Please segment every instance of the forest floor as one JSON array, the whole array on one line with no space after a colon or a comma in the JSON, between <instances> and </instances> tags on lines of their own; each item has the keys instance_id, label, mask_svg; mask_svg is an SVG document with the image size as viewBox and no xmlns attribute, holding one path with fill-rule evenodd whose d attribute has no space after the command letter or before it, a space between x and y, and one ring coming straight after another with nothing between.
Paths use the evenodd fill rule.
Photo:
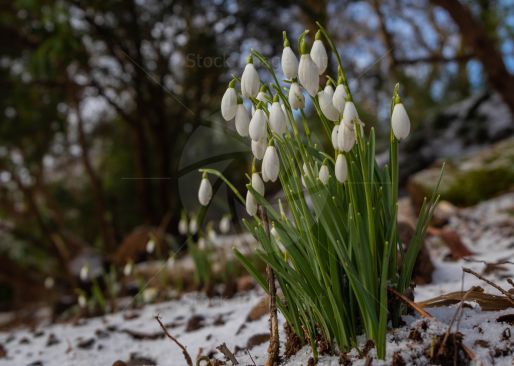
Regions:
<instances>
[{"instance_id":1,"label":"forest floor","mask_svg":"<svg viewBox=\"0 0 514 366\"><path fill-rule=\"evenodd\" d=\"M21 329L0 333L0 366L53 365L112 365L119 359L129 365L186 365L181 349L165 336L155 316L159 316L167 331L184 345L194 360L200 355L207 355L222 360L224 356L215 348L224 342L242 365L263 365L267 354L268 326L264 293L259 289L237 294L233 299L208 298L198 293L185 294L180 299L146 306L137 310L132 309L101 317L84 319L71 323L41 325L36 329ZM408 315L403 318L405 326L389 331L387 338L387 358L383 361L375 360L375 350L362 336L359 340L360 353L356 348L343 356L322 355L317 365L370 365L401 365L454 364L454 354L461 360L456 364L466 364L469 359L484 365L513 365L514 345L514 307L505 299L485 297L482 308L478 304L481 298L478 288L462 306L459 301L443 301L442 306L424 308L433 318L422 318L418 315ZM427 244L435 269L430 284L416 286L414 296L417 303L455 291L468 290L473 286L479 286L487 294L502 295L498 290L474 275L467 273L463 276L463 267L467 267L506 290L514 288L507 281L514 277L514 264L508 261L514 258L514 192L465 209L460 209L453 213L447 226L458 234L463 243L474 255L464 258L451 258L452 251L435 234L428 238ZM289 359L283 358L283 365L308 365L312 355L309 347L305 346ZM285 348L284 320L280 316L281 355ZM436 357L440 349L445 355ZM453 321L453 327L449 332L448 325ZM484 311L489 305L494 311ZM463 314L454 316L460 308Z\"/></svg>"}]
</instances>

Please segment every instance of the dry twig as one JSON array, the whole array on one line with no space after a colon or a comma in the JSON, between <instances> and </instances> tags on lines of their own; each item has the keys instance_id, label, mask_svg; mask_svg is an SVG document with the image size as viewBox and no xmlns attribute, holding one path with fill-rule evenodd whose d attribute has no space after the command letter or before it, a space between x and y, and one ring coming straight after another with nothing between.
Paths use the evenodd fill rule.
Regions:
<instances>
[{"instance_id":1,"label":"dry twig","mask_svg":"<svg viewBox=\"0 0 514 366\"><path fill-rule=\"evenodd\" d=\"M389 287L388 290L390 292L396 296L398 298L409 306L421 316L425 318L432 319L434 317L405 296L394 289Z\"/></svg>"},{"instance_id":2,"label":"dry twig","mask_svg":"<svg viewBox=\"0 0 514 366\"><path fill-rule=\"evenodd\" d=\"M161 321L159 315L156 315L155 318L159 324L165 335L169 338L182 349L182 351L183 355L187 362L188 366L193 366L192 358L191 357L186 348L173 336L168 332L166 328Z\"/></svg>"},{"instance_id":3,"label":"dry twig","mask_svg":"<svg viewBox=\"0 0 514 366\"><path fill-rule=\"evenodd\" d=\"M235 356L234 355L229 349L226 345L226 343L222 343L222 344L216 347L225 357L227 360L231 361L233 365L238 365L239 363Z\"/></svg>"},{"instance_id":4,"label":"dry twig","mask_svg":"<svg viewBox=\"0 0 514 366\"><path fill-rule=\"evenodd\" d=\"M476 272L468 268L464 267L463 268L463 272L471 274L485 282L499 291L506 296L510 303L514 305L514 299L510 293L502 288L491 281L482 276Z\"/></svg>"}]
</instances>

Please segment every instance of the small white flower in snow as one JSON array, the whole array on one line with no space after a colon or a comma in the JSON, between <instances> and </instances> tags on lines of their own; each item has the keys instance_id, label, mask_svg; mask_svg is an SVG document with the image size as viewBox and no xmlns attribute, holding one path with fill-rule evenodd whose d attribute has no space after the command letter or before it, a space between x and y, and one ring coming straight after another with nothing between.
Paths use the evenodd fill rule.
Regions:
<instances>
[{"instance_id":1,"label":"small white flower in snow","mask_svg":"<svg viewBox=\"0 0 514 366\"><path fill-rule=\"evenodd\" d=\"M157 297L158 291L157 289L153 287L149 287L144 290L142 294L143 301L146 303L149 303L153 301Z\"/></svg>"},{"instance_id":2,"label":"small white flower in snow","mask_svg":"<svg viewBox=\"0 0 514 366\"><path fill-rule=\"evenodd\" d=\"M258 94L260 86L260 81L259 76L253 64L253 57L249 55L247 65L246 65L241 78L241 92L243 96L248 98L250 97L254 97Z\"/></svg>"},{"instance_id":3,"label":"small white flower in snow","mask_svg":"<svg viewBox=\"0 0 514 366\"><path fill-rule=\"evenodd\" d=\"M234 118L236 113L237 105L237 94L234 86L236 81L232 80L229 85L222 98L221 103L221 112L224 119L228 121Z\"/></svg>"},{"instance_id":4,"label":"small white flower in snow","mask_svg":"<svg viewBox=\"0 0 514 366\"><path fill-rule=\"evenodd\" d=\"M347 163L345 156L342 154L338 154L338 156L336 160L335 169L335 174L336 178L339 182L344 183L346 179L348 174L348 170Z\"/></svg>"},{"instance_id":5,"label":"small white flower in snow","mask_svg":"<svg viewBox=\"0 0 514 366\"><path fill-rule=\"evenodd\" d=\"M327 67L328 63L328 56L326 50L322 41L321 40L321 34L319 30L316 34L315 39L310 54L313 61L317 66L318 68L319 75L323 74Z\"/></svg>"},{"instance_id":6,"label":"small white flower in snow","mask_svg":"<svg viewBox=\"0 0 514 366\"><path fill-rule=\"evenodd\" d=\"M391 118L391 122L393 133L397 140L402 140L407 138L410 132L410 120L403 104L402 103L398 103L394 106Z\"/></svg>"},{"instance_id":7,"label":"small white flower in snow","mask_svg":"<svg viewBox=\"0 0 514 366\"><path fill-rule=\"evenodd\" d=\"M263 139L267 136L267 117L264 111L260 108L258 108L255 113L252 117L249 126L249 135L251 139L255 141Z\"/></svg>"},{"instance_id":8,"label":"small white flower in snow","mask_svg":"<svg viewBox=\"0 0 514 366\"><path fill-rule=\"evenodd\" d=\"M305 102L303 94L298 84L299 83L293 82L290 87L290 88L288 96L289 105L290 103L292 109L303 109L304 107Z\"/></svg>"},{"instance_id":9,"label":"small white flower in snow","mask_svg":"<svg viewBox=\"0 0 514 366\"><path fill-rule=\"evenodd\" d=\"M329 177L329 170L327 166L328 165L323 164L320 169L319 171L319 175L318 176L320 181L325 185L328 183Z\"/></svg>"},{"instance_id":10,"label":"small white flower in snow","mask_svg":"<svg viewBox=\"0 0 514 366\"><path fill-rule=\"evenodd\" d=\"M256 159L261 160L263 159L266 150L267 144L266 138L264 138L260 140L252 140L251 143L251 149L253 154Z\"/></svg>"},{"instance_id":11,"label":"small white flower in snow","mask_svg":"<svg viewBox=\"0 0 514 366\"><path fill-rule=\"evenodd\" d=\"M198 193L198 199L201 205L206 206L208 205L212 197L212 187L210 182L206 175L205 174L203 178L202 178Z\"/></svg>"},{"instance_id":12,"label":"small white flower in snow","mask_svg":"<svg viewBox=\"0 0 514 366\"><path fill-rule=\"evenodd\" d=\"M262 169L268 179L273 182L277 180L279 172L280 167L280 163L278 155L274 146L271 145L267 147L264 155L262 165Z\"/></svg>"}]
</instances>

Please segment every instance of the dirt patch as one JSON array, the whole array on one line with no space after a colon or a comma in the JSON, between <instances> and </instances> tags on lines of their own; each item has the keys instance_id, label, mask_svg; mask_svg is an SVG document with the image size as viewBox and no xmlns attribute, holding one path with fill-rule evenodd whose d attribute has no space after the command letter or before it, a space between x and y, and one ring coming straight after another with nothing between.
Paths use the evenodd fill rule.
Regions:
<instances>
[{"instance_id":1,"label":"dirt patch","mask_svg":"<svg viewBox=\"0 0 514 366\"><path fill-rule=\"evenodd\" d=\"M259 319L263 316L269 313L269 300L268 296L264 296L250 311L247 316L246 320L249 322L255 321Z\"/></svg>"},{"instance_id":2,"label":"dirt patch","mask_svg":"<svg viewBox=\"0 0 514 366\"><path fill-rule=\"evenodd\" d=\"M263 333L261 334L256 334L250 337L247 342L246 346L247 350L249 350L255 347L268 341L270 337L270 333Z\"/></svg>"},{"instance_id":3,"label":"dirt patch","mask_svg":"<svg viewBox=\"0 0 514 366\"><path fill-rule=\"evenodd\" d=\"M200 315L193 315L188 321L186 327L185 332L192 332L202 328L205 326L205 320L204 316Z\"/></svg>"},{"instance_id":4,"label":"dirt patch","mask_svg":"<svg viewBox=\"0 0 514 366\"><path fill-rule=\"evenodd\" d=\"M399 352L396 352L393 354L391 366L406 366L406 363L402 356L401 356Z\"/></svg>"},{"instance_id":5,"label":"dirt patch","mask_svg":"<svg viewBox=\"0 0 514 366\"><path fill-rule=\"evenodd\" d=\"M95 339L93 338L88 338L90 339L81 340L77 345L78 348L85 349L91 349L93 346L95 342Z\"/></svg>"},{"instance_id":6,"label":"dirt patch","mask_svg":"<svg viewBox=\"0 0 514 366\"><path fill-rule=\"evenodd\" d=\"M497 318L496 321L499 322L507 323L511 325L514 325L514 314L505 314L507 315L503 315Z\"/></svg>"},{"instance_id":7,"label":"dirt patch","mask_svg":"<svg viewBox=\"0 0 514 366\"><path fill-rule=\"evenodd\" d=\"M456 364L461 365L470 365L470 359L462 343L463 334L458 332L457 333L453 333L448 336L445 342L445 333L436 337L432 345L425 350L425 354L432 363L444 366L452 366Z\"/></svg>"},{"instance_id":8,"label":"dirt patch","mask_svg":"<svg viewBox=\"0 0 514 366\"><path fill-rule=\"evenodd\" d=\"M284 326L286 337L285 350L284 355L287 359L294 355L300 350L303 345L303 343L301 339L293 330L287 323Z\"/></svg>"},{"instance_id":9,"label":"dirt patch","mask_svg":"<svg viewBox=\"0 0 514 366\"><path fill-rule=\"evenodd\" d=\"M132 330L128 329L124 329L120 331L127 334L136 340L154 340L159 339L164 337L164 333L160 332L154 333L146 333Z\"/></svg>"}]
</instances>

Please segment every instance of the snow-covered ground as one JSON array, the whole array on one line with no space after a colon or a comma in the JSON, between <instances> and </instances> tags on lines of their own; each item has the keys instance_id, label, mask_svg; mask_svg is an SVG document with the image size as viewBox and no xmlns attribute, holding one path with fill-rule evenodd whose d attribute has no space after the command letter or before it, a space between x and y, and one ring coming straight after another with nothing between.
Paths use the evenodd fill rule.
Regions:
<instances>
[{"instance_id":1,"label":"snow-covered ground","mask_svg":"<svg viewBox=\"0 0 514 366\"><path fill-rule=\"evenodd\" d=\"M262 365L266 358L268 323L266 315L254 321L247 321L248 314L263 298L262 291L254 290L229 299L210 299L198 294L186 294L181 299L147 306L139 310L129 310L102 317L82 320L73 324L42 325L34 330L21 329L7 333L0 333L0 366L50 365L111 365L119 359L130 365L162 365L177 366L186 364L179 348L169 339L164 336L154 316L159 315L169 332L185 345L194 360L200 354L224 358L215 348L224 342L243 365ZM458 232L466 246L476 255L467 260L447 261L448 249L435 237L428 239L430 252L436 268L433 277L433 283L415 288L415 300L421 301L452 291L466 290L475 285L481 286L486 292L498 294L497 290L468 274L462 279L462 267L468 267L481 274L488 263L514 259L514 192L471 208L460 210L451 219L449 226ZM514 308L491 312L482 311L472 302L464 311L459 323L454 325L463 335L463 344L476 355L476 364L491 365L513 365L514 334ZM373 361L373 365L405 364L424 365L429 364L426 352L437 337L445 333L458 305L426 309L436 319L428 320L413 316L404 317L406 325L390 332L387 339L388 355L385 361ZM514 264L506 263L489 271L486 277L506 289L512 288L506 281L514 274ZM284 365L307 365L312 352L305 346L296 355L284 361ZM365 365L366 357L359 358L358 351L354 350L346 356L355 365ZM321 356L318 365L339 365L339 358L335 356ZM497 321L501 315L511 323ZM281 319L281 342L285 339ZM367 341L362 337L360 349ZM372 348L368 356L376 355ZM6 354L2 358L2 348Z\"/></svg>"}]
</instances>

